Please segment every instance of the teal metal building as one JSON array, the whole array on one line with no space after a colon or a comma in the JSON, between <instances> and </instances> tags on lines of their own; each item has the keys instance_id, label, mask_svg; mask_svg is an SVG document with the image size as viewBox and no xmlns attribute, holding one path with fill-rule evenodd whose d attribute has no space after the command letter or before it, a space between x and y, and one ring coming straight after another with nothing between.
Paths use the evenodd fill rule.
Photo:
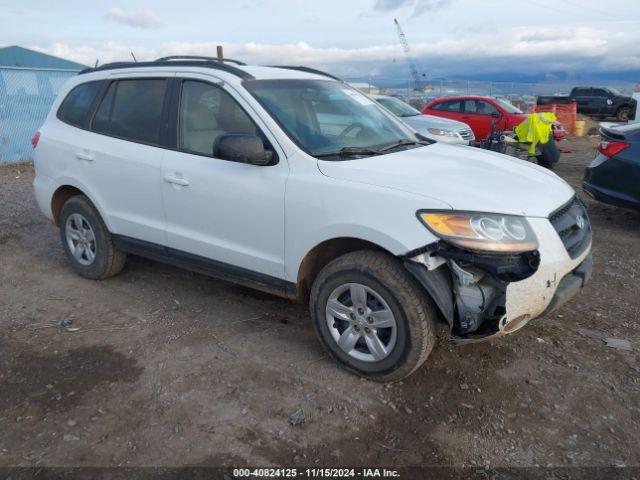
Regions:
<instances>
[{"instance_id":1,"label":"teal metal building","mask_svg":"<svg viewBox=\"0 0 640 480\"><path fill-rule=\"evenodd\" d=\"M0 163L13 163L31 160L33 152L30 140L44 121L58 93L66 81L86 67L81 64L18 46L0 47Z\"/></svg>"},{"instance_id":2,"label":"teal metal building","mask_svg":"<svg viewBox=\"0 0 640 480\"><path fill-rule=\"evenodd\" d=\"M86 66L75 62L43 53L18 46L7 46L0 49L0 67L42 68L43 69L61 69L80 70L86 68Z\"/></svg>"}]
</instances>

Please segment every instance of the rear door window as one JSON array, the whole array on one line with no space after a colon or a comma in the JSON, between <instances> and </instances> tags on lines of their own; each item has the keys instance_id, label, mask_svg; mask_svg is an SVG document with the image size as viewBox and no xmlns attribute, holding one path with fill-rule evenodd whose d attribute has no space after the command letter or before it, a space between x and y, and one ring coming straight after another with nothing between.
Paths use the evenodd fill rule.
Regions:
<instances>
[{"instance_id":1,"label":"rear door window","mask_svg":"<svg viewBox=\"0 0 640 480\"><path fill-rule=\"evenodd\" d=\"M472 113L480 115L490 115L495 113L499 113L496 107L488 102L481 100L465 100L465 113Z\"/></svg>"},{"instance_id":2,"label":"rear door window","mask_svg":"<svg viewBox=\"0 0 640 480\"><path fill-rule=\"evenodd\" d=\"M159 144L160 127L167 83L165 79L137 79L133 80L120 80L112 83L102 100L92 122L92 130L135 141L154 144Z\"/></svg>"},{"instance_id":3,"label":"rear door window","mask_svg":"<svg viewBox=\"0 0 640 480\"><path fill-rule=\"evenodd\" d=\"M436 105L432 108L439 110L451 112L461 112L461 101L446 101Z\"/></svg>"},{"instance_id":4,"label":"rear door window","mask_svg":"<svg viewBox=\"0 0 640 480\"><path fill-rule=\"evenodd\" d=\"M464 112L467 113L477 113L477 109L476 102L475 100L466 100L464 103Z\"/></svg>"},{"instance_id":5,"label":"rear door window","mask_svg":"<svg viewBox=\"0 0 640 480\"><path fill-rule=\"evenodd\" d=\"M95 99L102 86L102 81L95 81L86 83L79 85L72 89L63 101L58 110L57 115L60 120L69 124L80 127L84 126L88 115Z\"/></svg>"}]
</instances>

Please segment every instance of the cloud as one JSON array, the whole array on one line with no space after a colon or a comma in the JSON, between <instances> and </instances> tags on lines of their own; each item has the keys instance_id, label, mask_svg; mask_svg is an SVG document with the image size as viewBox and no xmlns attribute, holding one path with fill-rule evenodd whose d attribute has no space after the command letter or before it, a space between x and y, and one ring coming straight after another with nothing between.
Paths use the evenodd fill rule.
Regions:
<instances>
[{"instance_id":1,"label":"cloud","mask_svg":"<svg viewBox=\"0 0 640 480\"><path fill-rule=\"evenodd\" d=\"M555 27L521 27L452 36L435 41L412 43L411 50L420 69L430 77L440 77L501 72L537 73L552 72L622 71L640 68L640 31L631 27L614 35L607 31L588 27L564 28L560 39ZM34 48L49 53L92 66L99 57L100 63L131 59L130 51L134 52L138 60L149 60L168 55L216 55L216 44L223 44L226 56L253 64L264 65L285 63L318 67L346 77L377 75L407 78L409 73L404 56L393 44L380 45L361 48L320 48L304 42L285 44L202 42L197 43L177 41L146 47L113 41L97 46L75 45L57 43L45 48Z\"/></svg>"},{"instance_id":2,"label":"cloud","mask_svg":"<svg viewBox=\"0 0 640 480\"><path fill-rule=\"evenodd\" d=\"M373 9L378 11L387 12L411 5L416 1L414 0L376 0L373 6Z\"/></svg>"},{"instance_id":3,"label":"cloud","mask_svg":"<svg viewBox=\"0 0 640 480\"><path fill-rule=\"evenodd\" d=\"M106 12L104 16L108 19L116 22L125 24L135 28L150 29L159 27L162 23L160 19L156 14L149 10L126 10L118 8L112 8Z\"/></svg>"},{"instance_id":4,"label":"cloud","mask_svg":"<svg viewBox=\"0 0 640 480\"><path fill-rule=\"evenodd\" d=\"M414 10L414 15L418 16L428 11L432 11L439 10L451 4L452 0L417 0Z\"/></svg>"},{"instance_id":5,"label":"cloud","mask_svg":"<svg viewBox=\"0 0 640 480\"><path fill-rule=\"evenodd\" d=\"M381 12L391 12L406 7L413 6L413 15L418 16L428 11L432 11L441 9L449 5L453 0L376 0L373 6L373 9Z\"/></svg>"}]
</instances>

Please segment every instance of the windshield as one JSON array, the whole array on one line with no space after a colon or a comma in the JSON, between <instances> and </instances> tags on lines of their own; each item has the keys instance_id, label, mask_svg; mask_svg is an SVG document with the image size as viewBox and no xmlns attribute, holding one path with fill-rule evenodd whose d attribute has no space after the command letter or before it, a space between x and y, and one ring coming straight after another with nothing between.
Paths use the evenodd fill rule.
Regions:
<instances>
[{"instance_id":1,"label":"windshield","mask_svg":"<svg viewBox=\"0 0 640 480\"><path fill-rule=\"evenodd\" d=\"M422 114L417 110L401 100L393 97L382 97L374 99L394 114L400 117L406 117L420 115Z\"/></svg>"},{"instance_id":2,"label":"windshield","mask_svg":"<svg viewBox=\"0 0 640 480\"><path fill-rule=\"evenodd\" d=\"M347 149L370 150L397 143L407 143L414 144L419 140L414 133L363 94L343 83L329 80L281 80L247 80L243 84L285 131L290 138L305 151L312 155L327 154ZM363 152L363 155L374 154L379 152Z\"/></svg>"},{"instance_id":3,"label":"windshield","mask_svg":"<svg viewBox=\"0 0 640 480\"><path fill-rule=\"evenodd\" d=\"M507 113L512 114L523 114L523 112L509 102L503 99L496 99L495 100Z\"/></svg>"}]
</instances>

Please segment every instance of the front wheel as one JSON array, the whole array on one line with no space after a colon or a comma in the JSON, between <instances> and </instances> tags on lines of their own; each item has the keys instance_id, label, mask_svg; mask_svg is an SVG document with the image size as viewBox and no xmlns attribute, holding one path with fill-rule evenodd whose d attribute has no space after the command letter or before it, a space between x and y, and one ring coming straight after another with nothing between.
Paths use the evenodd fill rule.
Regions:
<instances>
[{"instance_id":1,"label":"front wheel","mask_svg":"<svg viewBox=\"0 0 640 480\"><path fill-rule=\"evenodd\" d=\"M311 314L319 338L331 356L350 371L376 381L397 381L411 374L426 360L434 345L436 312L430 299L424 290L404 267L398 259L385 253L376 251L358 251L341 256L327 265L319 274L312 287L310 303Z\"/></svg>"}]
</instances>

